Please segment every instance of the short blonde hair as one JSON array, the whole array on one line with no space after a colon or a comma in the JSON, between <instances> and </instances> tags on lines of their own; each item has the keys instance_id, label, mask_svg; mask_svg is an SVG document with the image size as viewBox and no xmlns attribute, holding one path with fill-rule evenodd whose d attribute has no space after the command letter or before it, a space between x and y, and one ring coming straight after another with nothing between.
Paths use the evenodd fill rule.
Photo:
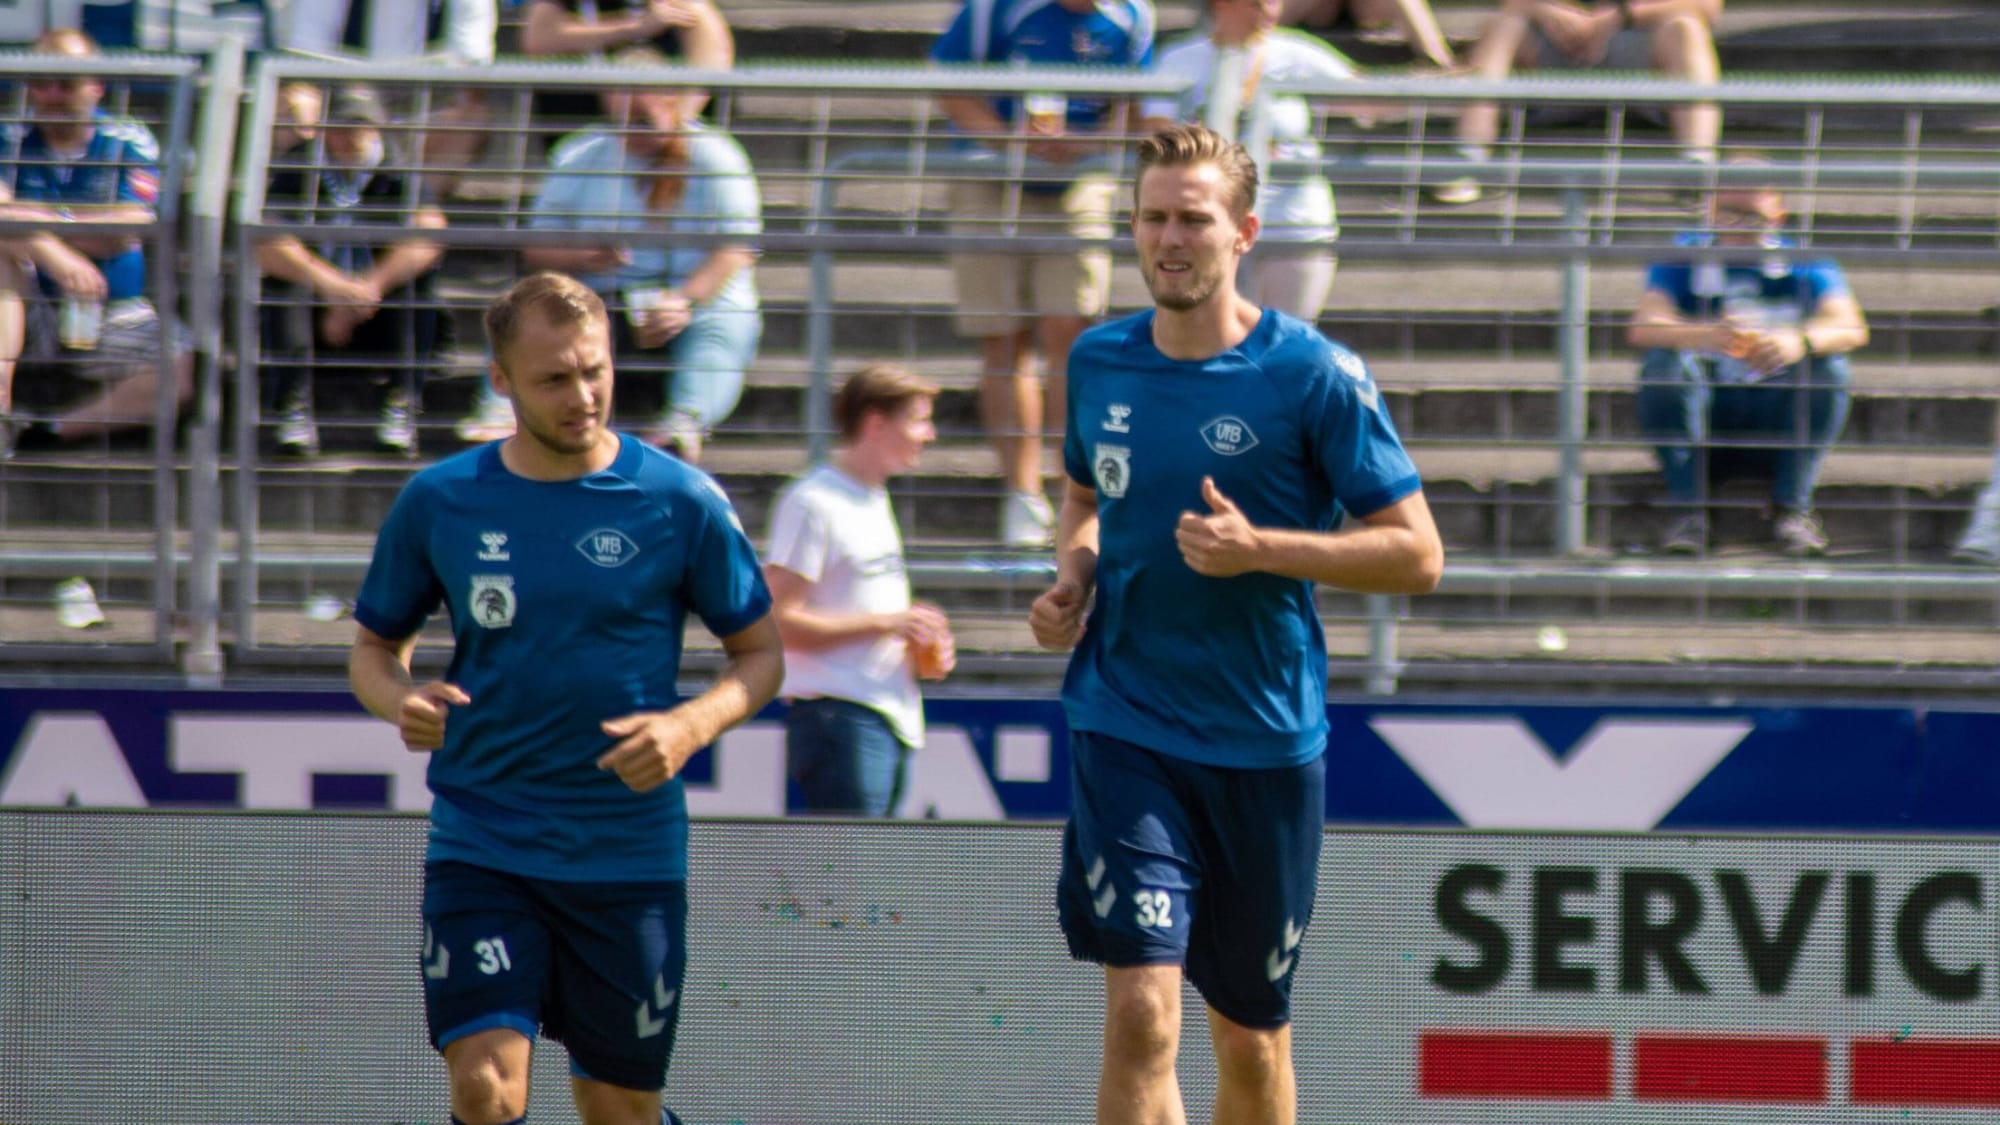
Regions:
<instances>
[{"instance_id":1,"label":"short blonde hair","mask_svg":"<svg viewBox=\"0 0 2000 1125\"><path fill-rule=\"evenodd\" d=\"M101 53L98 43L89 35L80 29L68 27L58 27L46 30L33 41L32 48L35 53L73 57L95 57Z\"/></svg>"},{"instance_id":2,"label":"short blonde hair","mask_svg":"<svg viewBox=\"0 0 2000 1125\"><path fill-rule=\"evenodd\" d=\"M484 317L487 340L495 362L505 368L507 353L517 338L524 314L535 311L552 326L561 327L608 320L603 299L585 284L566 274L544 270L523 277L490 303Z\"/></svg>"},{"instance_id":3,"label":"short blonde hair","mask_svg":"<svg viewBox=\"0 0 2000 1125\"><path fill-rule=\"evenodd\" d=\"M1243 146L1200 124L1185 123L1169 127L1140 142L1138 157L1138 174L1134 184L1135 208L1138 200L1138 188L1148 170L1158 167L1187 167L1209 164L1221 170L1231 193L1228 204L1231 215L1239 221L1251 212L1259 189L1259 174L1254 161Z\"/></svg>"}]
</instances>

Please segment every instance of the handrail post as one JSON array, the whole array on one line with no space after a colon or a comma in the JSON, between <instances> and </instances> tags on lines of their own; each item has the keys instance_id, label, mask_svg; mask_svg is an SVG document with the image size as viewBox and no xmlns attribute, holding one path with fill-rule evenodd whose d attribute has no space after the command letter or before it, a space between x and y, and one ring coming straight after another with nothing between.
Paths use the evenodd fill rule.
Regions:
<instances>
[{"instance_id":1,"label":"handrail post","mask_svg":"<svg viewBox=\"0 0 2000 1125\"><path fill-rule=\"evenodd\" d=\"M208 81L200 119L190 241L192 265L188 311L196 348L197 379L189 437L190 641L182 659L182 673L190 686L219 687L224 665L220 643L220 523L219 436L221 393L220 370L223 347L220 311L222 304L221 260L223 224L244 79L244 43L235 35L223 35L210 54Z\"/></svg>"},{"instance_id":2,"label":"handrail post","mask_svg":"<svg viewBox=\"0 0 2000 1125\"><path fill-rule=\"evenodd\" d=\"M1583 553L1586 527L1586 477L1583 464L1583 449L1587 428L1587 370L1589 346L1589 308L1588 213L1583 189L1574 186L1563 191L1565 237L1576 249L1563 263L1559 333L1559 382L1557 390L1557 418L1559 462L1555 496L1555 551L1560 556L1574 556Z\"/></svg>"},{"instance_id":3,"label":"handrail post","mask_svg":"<svg viewBox=\"0 0 2000 1125\"><path fill-rule=\"evenodd\" d=\"M1369 640L1365 689L1370 695L1393 695L1397 691L1401 665L1398 653L1398 631L1394 601L1388 594L1367 594L1364 598L1368 623Z\"/></svg>"}]
</instances>

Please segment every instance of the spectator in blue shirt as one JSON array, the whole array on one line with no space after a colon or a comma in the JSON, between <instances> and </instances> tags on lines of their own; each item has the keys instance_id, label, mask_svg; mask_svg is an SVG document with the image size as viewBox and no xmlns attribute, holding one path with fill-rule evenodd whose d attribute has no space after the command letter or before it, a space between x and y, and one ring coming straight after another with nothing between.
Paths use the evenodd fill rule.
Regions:
<instances>
[{"instance_id":1,"label":"spectator in blue shirt","mask_svg":"<svg viewBox=\"0 0 2000 1125\"><path fill-rule=\"evenodd\" d=\"M1078 335L1107 308L1111 265L1108 249L1054 253L979 252L953 255L958 332L980 341L982 410L1008 492L1003 500L1001 537L1009 546L1040 547L1053 542L1054 517L1041 476L1045 401L1050 429L1061 432L1067 356ZM1076 139L1119 135L1126 107L1100 97L1067 97L1056 91L1022 97L941 96L940 107L958 130L999 151L1000 138L1024 135L1031 178L1015 186L995 176L966 176L952 183L949 202L955 234L1110 238L1114 183L1106 175L1077 175L1076 164L1105 149ZM1153 63L1155 15L1149 0L968 0L930 52L939 63L1082 64L1147 67ZM1040 345L1048 393L1034 380L1033 348Z\"/></svg>"},{"instance_id":2,"label":"spectator in blue shirt","mask_svg":"<svg viewBox=\"0 0 2000 1125\"><path fill-rule=\"evenodd\" d=\"M0 458L18 449L42 449L152 423L157 398L161 329L158 313L144 293L148 266L140 240L128 232L92 233L95 224L152 222L161 186L158 143L143 123L100 113L105 85L96 77L70 74L32 78L25 83L31 124L0 133L0 218L47 222L49 229L7 240L0 256ZM71 372L95 389L90 399L52 419L31 426L13 414L15 363L22 358ZM99 49L85 33L67 28L48 31L34 42L35 52L71 58L93 58ZM171 326L177 399L184 404L192 392L191 341L178 323Z\"/></svg>"},{"instance_id":3,"label":"spectator in blue shirt","mask_svg":"<svg viewBox=\"0 0 2000 1125\"><path fill-rule=\"evenodd\" d=\"M1644 351L1637 405L1640 427L1655 441L1671 504L1677 513L1661 542L1663 551L1696 554L1706 549L1710 445L1717 439L1749 447L1733 451L1768 462L1772 478L1773 538L1781 551L1797 557L1823 555L1828 541L1811 502L1822 457L1841 432L1849 407L1850 366L1847 355L1868 343L1868 324L1839 267L1831 261L1803 259L1784 252L1793 244L1778 232L1787 216L1782 194L1771 188L1725 187L1714 193L1708 210L1710 231L1682 238L1690 257L1653 265L1628 326L1628 342ZM1719 252L1706 257L1694 248L1710 246Z\"/></svg>"}]
</instances>

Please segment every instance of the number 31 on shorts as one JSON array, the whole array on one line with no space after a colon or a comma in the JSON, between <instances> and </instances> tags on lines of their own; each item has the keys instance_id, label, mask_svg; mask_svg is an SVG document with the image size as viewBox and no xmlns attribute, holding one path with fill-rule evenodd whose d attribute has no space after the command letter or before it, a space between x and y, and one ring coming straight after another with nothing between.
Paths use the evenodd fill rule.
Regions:
<instances>
[{"instance_id":1,"label":"number 31 on shorts","mask_svg":"<svg viewBox=\"0 0 2000 1125\"><path fill-rule=\"evenodd\" d=\"M1175 923L1170 913L1172 900L1170 893L1164 890L1141 889L1134 893L1133 898L1136 908L1136 924L1143 928L1171 929Z\"/></svg>"}]
</instances>

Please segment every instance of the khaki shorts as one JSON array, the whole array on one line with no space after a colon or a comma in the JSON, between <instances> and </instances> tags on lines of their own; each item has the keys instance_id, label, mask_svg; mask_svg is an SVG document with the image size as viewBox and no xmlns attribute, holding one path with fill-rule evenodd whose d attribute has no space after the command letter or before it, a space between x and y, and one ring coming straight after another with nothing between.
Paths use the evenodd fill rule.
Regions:
<instances>
[{"instance_id":1,"label":"khaki shorts","mask_svg":"<svg viewBox=\"0 0 2000 1125\"><path fill-rule=\"evenodd\" d=\"M996 253L956 254L951 259L957 298L956 329L963 336L980 338L1009 335L1042 316L1100 317L1108 305L1112 256L1108 250L1092 249L1079 252L1032 255ZM995 183L960 183L952 185L949 197L952 233L992 235L1006 231L1000 220L1011 217L1012 200L1019 198L1017 233L1028 236L1066 234L1080 238L1110 238L1112 231L1111 207L1116 185L1109 179L1093 178L1078 181L1061 193L1034 193Z\"/></svg>"},{"instance_id":2,"label":"khaki shorts","mask_svg":"<svg viewBox=\"0 0 2000 1125\"><path fill-rule=\"evenodd\" d=\"M129 377L136 368L159 361L160 323L156 308L144 297L109 302L103 310L99 340L94 348L79 351L62 347L59 340L60 300L37 293L27 298L26 348L22 358L29 363L61 368L78 377L96 383L114 383ZM176 358L192 350L193 340L187 327L176 320L167 326Z\"/></svg>"}]
</instances>

